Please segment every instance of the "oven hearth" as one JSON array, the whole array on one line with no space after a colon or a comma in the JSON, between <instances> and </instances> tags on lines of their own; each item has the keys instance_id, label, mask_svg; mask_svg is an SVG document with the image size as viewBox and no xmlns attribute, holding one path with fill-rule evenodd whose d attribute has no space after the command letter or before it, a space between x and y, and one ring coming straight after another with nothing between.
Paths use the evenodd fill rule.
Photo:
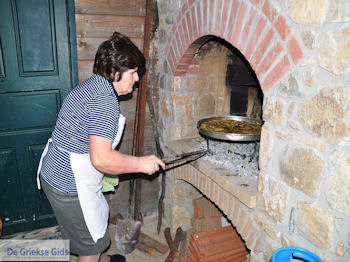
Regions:
<instances>
[{"instance_id":1,"label":"oven hearth","mask_svg":"<svg viewBox=\"0 0 350 262\"><path fill-rule=\"evenodd\" d=\"M254 151L255 143L238 143L209 140L209 154L190 163L174 169L170 172L177 174L178 178L186 180L193 178L193 173L197 173L203 179L212 181L219 187L238 199L246 206L251 208L256 205L257 184L258 164L258 155L254 156L252 162L248 163ZM207 140L201 137L197 138L183 139L169 142L167 148L175 154L178 155L189 152L207 148ZM194 183L201 183L199 180Z\"/></svg>"},{"instance_id":2,"label":"oven hearth","mask_svg":"<svg viewBox=\"0 0 350 262\"><path fill-rule=\"evenodd\" d=\"M203 160L207 161L215 166L219 169L225 169L230 170L235 172L226 174L226 176L234 176L247 177L245 176L253 177L257 179L259 170L258 167L259 152L260 142L228 142L222 141L208 140L209 146L209 153L203 157ZM208 146L206 141L202 141L199 146L200 149L204 149Z\"/></svg>"}]
</instances>

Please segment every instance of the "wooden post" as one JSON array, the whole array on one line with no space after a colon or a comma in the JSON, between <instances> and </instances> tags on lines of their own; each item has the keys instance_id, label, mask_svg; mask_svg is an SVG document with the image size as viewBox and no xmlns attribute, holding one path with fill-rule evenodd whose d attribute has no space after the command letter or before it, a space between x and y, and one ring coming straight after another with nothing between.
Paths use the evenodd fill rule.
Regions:
<instances>
[{"instance_id":1,"label":"wooden post","mask_svg":"<svg viewBox=\"0 0 350 262\"><path fill-rule=\"evenodd\" d=\"M146 72L142 78L141 83L138 89L137 103L136 108L135 123L134 132L132 153L136 156L143 156L144 136L145 123L146 105L147 76L148 72L146 67ZM147 0L146 3L145 29L144 38L143 53L145 57L147 67L149 52L150 36L152 16L152 0ZM135 201L134 206L134 218L136 221L139 217L141 209L141 201L142 179L136 179Z\"/></svg>"}]
</instances>

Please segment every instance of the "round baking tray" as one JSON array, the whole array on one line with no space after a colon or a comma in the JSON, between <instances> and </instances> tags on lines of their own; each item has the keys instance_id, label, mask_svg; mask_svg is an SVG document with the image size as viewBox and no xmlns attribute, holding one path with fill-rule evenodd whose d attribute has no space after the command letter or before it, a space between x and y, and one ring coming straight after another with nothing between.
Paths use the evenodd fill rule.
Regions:
<instances>
[{"instance_id":1,"label":"round baking tray","mask_svg":"<svg viewBox=\"0 0 350 262\"><path fill-rule=\"evenodd\" d=\"M253 122L262 125L263 123L261 120L253 118L238 116L231 115L229 116L221 116L211 117L199 120L197 124L197 128L199 131L199 133L207 137L216 139L220 140L231 141L256 141L260 140L260 133L258 134L247 134L231 133L227 133L211 131L206 130L200 127L202 123L207 121L214 120L234 120L244 122Z\"/></svg>"}]
</instances>

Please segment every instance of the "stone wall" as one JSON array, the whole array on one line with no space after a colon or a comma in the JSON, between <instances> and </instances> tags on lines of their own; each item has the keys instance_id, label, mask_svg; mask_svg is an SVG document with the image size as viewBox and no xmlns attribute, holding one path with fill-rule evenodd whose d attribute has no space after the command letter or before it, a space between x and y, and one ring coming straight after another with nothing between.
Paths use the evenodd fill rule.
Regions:
<instances>
[{"instance_id":1,"label":"stone wall","mask_svg":"<svg viewBox=\"0 0 350 262\"><path fill-rule=\"evenodd\" d=\"M264 93L263 114L264 125L262 130L260 149L260 171L256 193L256 206L248 208L243 204L239 210L245 210L249 217L237 224L240 219L231 220L235 226L241 225L240 233L245 235L246 242L254 235L259 235L260 244L251 252L251 261L269 261L273 251L282 246L291 245L304 247L316 253L324 261L350 261L350 147L349 141L350 99L348 86L350 81L350 2L346 0L242 0L238 1L221 0L157 0L159 23L153 37L151 50L150 85L154 97L159 97L159 127L163 149L170 151L170 144L173 140L181 139L184 128L175 126L186 116L179 116L179 110L187 111L189 107L195 111L196 98L188 89L187 80L198 74L198 61L194 58L199 47L212 35L222 38L241 52L254 70ZM191 174L180 174L168 179L168 194L167 204L169 208L166 215L168 223L174 223L174 217L184 218L183 224L190 219L191 211L190 205L182 203L177 196L187 196L190 200L191 190L177 182L176 177L189 182ZM216 199L223 202L222 210L228 209L231 202L220 200L220 193ZM184 104L175 103L185 98ZM240 213L230 216L236 219ZM255 230L247 230L248 224ZM199 180L198 189L203 181Z\"/></svg>"}]
</instances>

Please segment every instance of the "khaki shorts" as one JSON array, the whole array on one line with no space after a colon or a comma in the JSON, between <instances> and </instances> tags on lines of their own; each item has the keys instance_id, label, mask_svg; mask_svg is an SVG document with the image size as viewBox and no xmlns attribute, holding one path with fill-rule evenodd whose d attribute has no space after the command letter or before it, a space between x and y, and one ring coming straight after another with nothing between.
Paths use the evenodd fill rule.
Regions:
<instances>
[{"instance_id":1,"label":"khaki shorts","mask_svg":"<svg viewBox=\"0 0 350 262\"><path fill-rule=\"evenodd\" d=\"M107 228L104 236L95 243L93 240L85 222L77 194L66 194L57 190L48 184L41 178L41 185L50 203L58 222L63 239L67 239L70 240L70 252L76 255L89 256L99 254L106 250L110 244L110 236Z\"/></svg>"}]
</instances>

